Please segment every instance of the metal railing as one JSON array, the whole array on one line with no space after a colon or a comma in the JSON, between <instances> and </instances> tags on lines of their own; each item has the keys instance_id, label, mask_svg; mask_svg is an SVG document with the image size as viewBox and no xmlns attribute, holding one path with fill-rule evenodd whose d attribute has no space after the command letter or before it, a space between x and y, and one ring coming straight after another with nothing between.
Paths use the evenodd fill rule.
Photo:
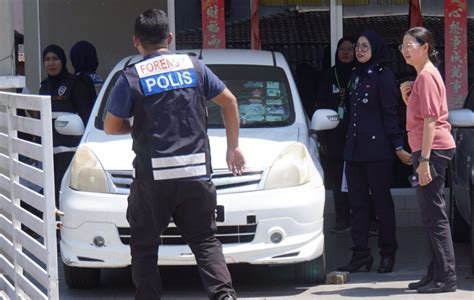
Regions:
<instances>
[{"instance_id":1,"label":"metal railing","mask_svg":"<svg viewBox=\"0 0 474 300\"><path fill-rule=\"evenodd\" d=\"M0 92L0 290L11 299L59 299L58 278L55 204L52 138L51 105L50 97L41 96L23 95Z\"/></svg>"}]
</instances>

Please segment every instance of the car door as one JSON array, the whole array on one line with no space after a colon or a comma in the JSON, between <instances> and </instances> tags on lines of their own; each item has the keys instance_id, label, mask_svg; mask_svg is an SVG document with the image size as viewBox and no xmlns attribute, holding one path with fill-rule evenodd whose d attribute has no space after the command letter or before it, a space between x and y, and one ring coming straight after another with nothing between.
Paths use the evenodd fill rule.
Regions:
<instances>
[{"instance_id":1,"label":"car door","mask_svg":"<svg viewBox=\"0 0 474 300\"><path fill-rule=\"evenodd\" d=\"M456 144L456 153L453 162L453 169L452 173L453 179L452 183L453 185L453 191L457 208L462 217L469 223L471 218L470 215L470 191L474 183L471 178L474 176L474 164L473 160L474 156L474 128L456 128L453 130L453 134ZM466 99L463 107L474 111L474 93L472 88Z\"/></svg>"}]
</instances>

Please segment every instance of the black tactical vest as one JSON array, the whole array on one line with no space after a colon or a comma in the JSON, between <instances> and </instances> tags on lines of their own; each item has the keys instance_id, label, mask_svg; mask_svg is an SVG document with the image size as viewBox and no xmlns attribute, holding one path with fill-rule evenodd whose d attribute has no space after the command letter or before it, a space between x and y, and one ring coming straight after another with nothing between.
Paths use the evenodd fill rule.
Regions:
<instances>
[{"instance_id":1,"label":"black tactical vest","mask_svg":"<svg viewBox=\"0 0 474 300\"><path fill-rule=\"evenodd\" d=\"M124 74L130 86L133 105L133 123L132 127L133 149L136 154L134 165L136 178L142 178L158 180L191 180L199 178L209 178L211 171L210 151L207 131L206 98L204 94L202 85L204 74L203 66L193 58L186 55L160 52L125 69Z\"/></svg>"},{"instance_id":2,"label":"black tactical vest","mask_svg":"<svg viewBox=\"0 0 474 300\"><path fill-rule=\"evenodd\" d=\"M78 113L74 108L72 100L72 91L74 84L75 76L68 74L57 87L51 90L50 81L46 80L41 83L40 91L40 95L51 95L52 111L53 133L53 149L55 154L64 152L75 151L78 144L79 144L81 137L79 136L61 135L55 130L54 123L55 119L61 115L74 113Z\"/></svg>"}]
</instances>

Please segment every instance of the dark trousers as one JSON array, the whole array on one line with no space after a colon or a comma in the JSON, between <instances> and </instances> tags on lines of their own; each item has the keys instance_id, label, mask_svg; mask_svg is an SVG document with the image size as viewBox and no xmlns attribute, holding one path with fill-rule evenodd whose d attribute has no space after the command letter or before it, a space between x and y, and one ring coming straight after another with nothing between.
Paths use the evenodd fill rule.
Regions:
<instances>
[{"instance_id":1,"label":"dark trousers","mask_svg":"<svg viewBox=\"0 0 474 300\"><path fill-rule=\"evenodd\" d=\"M60 153L54 154L53 161L54 159L54 171L55 193L55 199L56 207L59 208L59 193L62 179L68 167L71 162L75 152L64 152Z\"/></svg>"},{"instance_id":2,"label":"dark trousers","mask_svg":"<svg viewBox=\"0 0 474 300\"><path fill-rule=\"evenodd\" d=\"M350 206L352 211L351 222L351 235L354 246L353 251L364 251L368 250L368 243L370 224L371 219L370 212L372 201L379 224L379 239L378 243L381 257L394 255L398 247L395 230L396 227L394 205L390 190L393 161L378 161L376 162L346 162L346 176L348 184Z\"/></svg>"},{"instance_id":3,"label":"dark trousers","mask_svg":"<svg viewBox=\"0 0 474 300\"><path fill-rule=\"evenodd\" d=\"M342 192L341 189L343 172L344 166L344 162L342 159L334 158L329 158L321 155L321 160L324 171L325 185L326 187L331 189L333 193L335 210L336 216L336 222L339 224L350 224L350 207L347 192Z\"/></svg>"},{"instance_id":4,"label":"dark trousers","mask_svg":"<svg viewBox=\"0 0 474 300\"><path fill-rule=\"evenodd\" d=\"M207 291L209 299L216 299L225 294L236 295L232 286L231 277L224 258L221 244L215 236L216 228L215 218L216 198L215 187L211 181L159 181L135 179L132 185L128 201L127 218L130 224L131 234L132 278L137 289L135 298L148 300L161 298L161 281L157 263L161 232L168 226L171 218L181 232L183 238L191 249L196 259L201 279Z\"/></svg>"},{"instance_id":5,"label":"dark trousers","mask_svg":"<svg viewBox=\"0 0 474 300\"><path fill-rule=\"evenodd\" d=\"M453 157L455 150L451 149L449 150L432 150L430 156L430 170L432 182L425 186L418 186L416 190L422 222L427 232L431 255L431 260L428 269L428 275L432 276L433 280L440 282L456 281L455 264L455 258L451 234L444 193L445 175L449 160ZM418 159L421 151L413 152L414 171L419 165Z\"/></svg>"}]
</instances>

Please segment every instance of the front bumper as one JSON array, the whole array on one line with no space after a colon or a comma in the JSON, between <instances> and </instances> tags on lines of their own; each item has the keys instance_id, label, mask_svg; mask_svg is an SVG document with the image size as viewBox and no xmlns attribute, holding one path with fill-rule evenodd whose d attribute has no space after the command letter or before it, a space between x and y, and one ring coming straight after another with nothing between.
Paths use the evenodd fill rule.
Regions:
<instances>
[{"instance_id":1,"label":"front bumper","mask_svg":"<svg viewBox=\"0 0 474 300\"><path fill-rule=\"evenodd\" d=\"M247 224L250 216L254 216L257 224L253 241L244 243L223 243L223 251L227 263L272 264L281 264L294 263L311 260L322 255L324 247L323 222L324 201L325 193L324 186L316 187L310 183L301 186L289 188L218 195L218 204L225 207L225 223L217 223L218 226L243 225ZM129 228L125 215L127 204L127 196L121 195L79 192L66 187L61 192L61 210L65 213L62 222L60 249L63 262L70 266L100 268L113 268L129 266L131 262L130 249L120 238L118 228ZM159 251L159 265L191 265L196 263L188 245L161 245ZM283 237L280 243L272 243L270 236L278 231ZM93 241L98 235L106 241L103 247L96 246Z\"/></svg>"}]
</instances>

